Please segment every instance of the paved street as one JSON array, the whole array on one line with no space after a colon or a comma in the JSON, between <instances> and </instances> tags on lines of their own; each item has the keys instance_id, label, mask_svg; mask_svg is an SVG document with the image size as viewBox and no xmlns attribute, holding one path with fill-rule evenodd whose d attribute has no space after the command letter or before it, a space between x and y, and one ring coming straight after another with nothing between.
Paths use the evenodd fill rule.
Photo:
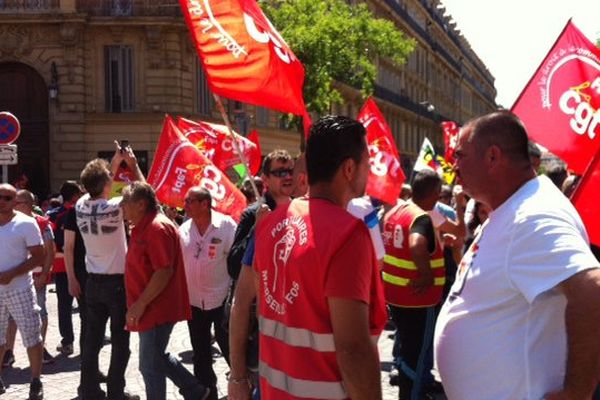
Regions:
<instances>
[{"instance_id":1,"label":"paved street","mask_svg":"<svg viewBox=\"0 0 600 400\"><path fill-rule=\"evenodd\" d=\"M77 343L79 330L79 317L75 310L73 317L76 341L75 353L69 357L59 356L54 364L44 366L42 379L47 400L69 400L77 398L77 387L79 383L79 351ZM7 393L0 398L8 400L27 399L30 377L26 352L22 345L20 336L18 333L15 348L16 361L12 368L6 369L3 374L4 383L8 385ZM168 348L171 353L179 356L191 371L191 347L186 324L180 322L175 328ZM143 380L138 370L138 339L137 334L132 334L130 347L132 354L128 367L126 378L128 391L143 396L144 390ZM382 382L385 400L397 399L397 387L393 387L388 384L388 374L391 358L392 340L387 337L390 332L385 331L380 340L380 352L382 359ZM49 326L46 347L53 355L57 353L55 349L60 340L57 323L57 302L55 293L48 293ZM216 369L219 380L219 399L226 399L226 386L225 373L228 369L223 358L217 358ZM101 370L106 373L110 354L110 345L106 345L101 352ZM168 380L168 399L182 399L175 386ZM55 286L49 285L50 290Z\"/></svg>"}]
</instances>

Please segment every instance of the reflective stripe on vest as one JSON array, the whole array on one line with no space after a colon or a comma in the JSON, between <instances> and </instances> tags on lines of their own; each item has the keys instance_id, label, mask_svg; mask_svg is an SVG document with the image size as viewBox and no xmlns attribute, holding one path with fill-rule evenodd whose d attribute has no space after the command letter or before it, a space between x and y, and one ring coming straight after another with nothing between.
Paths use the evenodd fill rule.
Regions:
<instances>
[{"instance_id":1,"label":"reflective stripe on vest","mask_svg":"<svg viewBox=\"0 0 600 400\"><path fill-rule=\"evenodd\" d=\"M290 346L308 348L320 352L336 352L333 334L321 333L316 333L304 328L289 327L280 322L266 318L262 316L258 316L259 326L259 330L262 335L268 336L277 339ZM374 344L376 344L380 335L371 335Z\"/></svg>"},{"instance_id":2,"label":"reflective stripe on vest","mask_svg":"<svg viewBox=\"0 0 600 400\"><path fill-rule=\"evenodd\" d=\"M271 386L287 393L293 396L303 398L312 398L338 400L346 399L348 396L341 381L333 382L316 381L294 378L281 371L271 367L266 363L260 360L259 365L259 376L266 379Z\"/></svg>"},{"instance_id":3,"label":"reflective stripe on vest","mask_svg":"<svg viewBox=\"0 0 600 400\"><path fill-rule=\"evenodd\" d=\"M387 282L394 285L401 286L409 286L411 279L403 278L392 275L382 271L382 277L383 281ZM438 277L434 279L434 286L443 286L445 283L446 277Z\"/></svg>"},{"instance_id":4,"label":"reflective stripe on vest","mask_svg":"<svg viewBox=\"0 0 600 400\"><path fill-rule=\"evenodd\" d=\"M384 257L384 262L390 265L395 266L399 268L410 270L417 270L415 263L409 260L402 259L386 254ZM433 259L429 262L432 269L439 268L444 268L444 261L443 257L438 259Z\"/></svg>"},{"instance_id":5,"label":"reflective stripe on vest","mask_svg":"<svg viewBox=\"0 0 600 400\"><path fill-rule=\"evenodd\" d=\"M317 333L311 331L303 328L288 327L277 321L258 316L260 333L264 335L275 338L291 346L309 348L321 352L335 352L335 348L333 334Z\"/></svg>"}]
</instances>

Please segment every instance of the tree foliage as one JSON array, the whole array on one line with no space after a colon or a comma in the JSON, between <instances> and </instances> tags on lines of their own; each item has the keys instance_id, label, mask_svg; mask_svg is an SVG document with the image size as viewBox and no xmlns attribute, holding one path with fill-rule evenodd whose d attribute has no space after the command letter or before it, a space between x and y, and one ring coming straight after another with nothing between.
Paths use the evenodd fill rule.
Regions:
<instances>
[{"instance_id":1,"label":"tree foliage","mask_svg":"<svg viewBox=\"0 0 600 400\"><path fill-rule=\"evenodd\" d=\"M260 4L262 8L305 67L304 97L309 110L322 114L330 109L332 103L342 103L341 93L333 87L333 81L339 81L360 89L364 98L372 94L377 73L375 62L378 57L383 57L402 65L415 46L415 41L405 36L391 21L375 17L365 3L350 5L345 0L261 0Z\"/></svg>"}]
</instances>

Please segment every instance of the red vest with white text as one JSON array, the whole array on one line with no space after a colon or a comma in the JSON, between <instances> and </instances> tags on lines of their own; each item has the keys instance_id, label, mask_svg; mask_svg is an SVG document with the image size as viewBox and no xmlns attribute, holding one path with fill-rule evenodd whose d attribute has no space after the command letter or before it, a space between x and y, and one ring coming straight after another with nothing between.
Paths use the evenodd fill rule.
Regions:
<instances>
[{"instance_id":1,"label":"red vest with white text","mask_svg":"<svg viewBox=\"0 0 600 400\"><path fill-rule=\"evenodd\" d=\"M445 274L443 250L436 239L435 251L430 256L430 265L434 278L434 284L424 293L417 295L410 284L411 280L419 277L419 273L412 259L408 241L412 225L417 218L427 213L412 202L404 202L393 208L385 217L383 235L386 254L385 253L382 275L386 301L390 304L402 307L427 307L436 305L440 302L445 281Z\"/></svg>"},{"instance_id":2,"label":"red vest with white text","mask_svg":"<svg viewBox=\"0 0 600 400\"><path fill-rule=\"evenodd\" d=\"M340 207L326 200L301 198L294 200L286 206L280 206L257 225L256 238L255 269L260 282L258 301L260 342L259 351L259 367L261 400L334 399L343 400L348 398L337 362L328 303L324 293L324 285L327 278L328 266L338 250L351 235L364 234L368 239L368 232L364 223L352 216ZM369 307L371 335L375 338L380 334L387 319L384 298L375 256L372 246L356 251L370 251L372 255L371 296Z\"/></svg>"}]
</instances>

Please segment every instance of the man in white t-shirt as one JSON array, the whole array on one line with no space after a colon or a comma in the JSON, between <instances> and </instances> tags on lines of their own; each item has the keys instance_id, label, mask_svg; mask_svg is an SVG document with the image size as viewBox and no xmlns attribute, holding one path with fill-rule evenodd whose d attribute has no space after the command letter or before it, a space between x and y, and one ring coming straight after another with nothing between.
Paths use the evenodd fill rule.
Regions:
<instances>
[{"instance_id":1,"label":"man in white t-shirt","mask_svg":"<svg viewBox=\"0 0 600 400\"><path fill-rule=\"evenodd\" d=\"M44 264L44 249L39 227L34 219L20 212L14 210L17 192L13 186L8 184L0 184L0 344L0 360L3 359L6 348L6 332L11 315L20 331L29 357L32 379L30 387L29 399L34 400L43 399L43 391L40 379L42 363L43 344L42 343L40 309L36 302L35 291L31 272L34 267ZM5 386L0 378L0 394L5 393Z\"/></svg>"},{"instance_id":2,"label":"man in white t-shirt","mask_svg":"<svg viewBox=\"0 0 600 400\"><path fill-rule=\"evenodd\" d=\"M100 376L98 368L98 356L103 343L107 320L111 319L111 359L107 379L107 397L112 400L139 399L139 397L125 392L125 373L130 355L129 344L129 332L125 330L126 309L126 299L124 281L125 260L127 248L122 208L120 207L121 197L109 198L112 182L112 178L123 160L136 176L137 180L144 180L131 147L121 150L115 141L117 148L110 166L105 160L97 159L90 161L81 172L81 182L88 193L80 198L75 206L77 225L82 235L86 251L86 268L88 275L85 292L87 311L87 327L82 352L80 395L86 400L104 399L105 395L100 386Z\"/></svg>"},{"instance_id":3,"label":"man in white t-shirt","mask_svg":"<svg viewBox=\"0 0 600 400\"><path fill-rule=\"evenodd\" d=\"M456 170L467 194L491 207L493 211L459 265L456 280L438 318L435 337L435 360L448 398L462 400L543 399L589 399L597 384L600 355L600 306L600 269L589 248L587 235L579 216L570 203L546 177L536 177L527 152L527 134L520 120L509 112L495 112L468 123L461 131L456 152Z\"/></svg>"},{"instance_id":4,"label":"man in white t-shirt","mask_svg":"<svg viewBox=\"0 0 600 400\"><path fill-rule=\"evenodd\" d=\"M185 197L185 211L189 219L179 227L185 269L192 314L192 319L188 321L189 333L194 354L193 358L194 374L202 384L210 388L209 400L218 399L217 378L212 366L211 329L214 325L215 337L224 358L229 364L229 352L228 333L224 325L225 302L231 283L227 268L227 256L233 243L237 225L231 217L212 210L212 198L208 190L196 186L189 189Z\"/></svg>"}]
</instances>

